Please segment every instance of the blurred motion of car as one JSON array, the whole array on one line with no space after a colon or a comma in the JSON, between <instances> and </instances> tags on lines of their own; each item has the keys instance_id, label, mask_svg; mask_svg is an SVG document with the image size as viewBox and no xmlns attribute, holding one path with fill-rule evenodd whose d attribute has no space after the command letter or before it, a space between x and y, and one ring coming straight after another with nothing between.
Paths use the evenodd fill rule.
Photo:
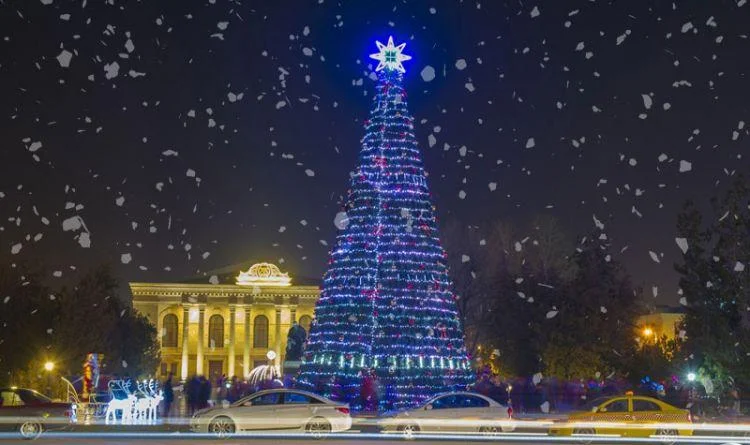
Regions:
<instances>
[{"instance_id":1,"label":"blurred motion of car","mask_svg":"<svg viewBox=\"0 0 750 445\"><path fill-rule=\"evenodd\" d=\"M0 429L7 431L17 431L23 439L35 439L41 435L43 431L67 427L76 422L76 406L68 403L56 402L35 390L12 387L8 388L0 388Z\"/></svg>"},{"instance_id":2,"label":"blurred motion of car","mask_svg":"<svg viewBox=\"0 0 750 445\"><path fill-rule=\"evenodd\" d=\"M511 432L516 428L512 419L513 409L501 404L492 399L480 394L469 392L453 392L438 395L430 399L420 407L399 412L393 416L382 420L380 425L384 433L400 432L407 438L412 438L415 434L424 433L439 433L468 432L492 435L502 432Z\"/></svg>"},{"instance_id":3,"label":"blurred motion of car","mask_svg":"<svg viewBox=\"0 0 750 445\"><path fill-rule=\"evenodd\" d=\"M584 406L580 411L570 414L567 420L558 422L549 430L550 435L556 436L587 435L615 435L629 437L643 437L660 436L665 437L688 436L692 435L692 419L689 411L675 407L659 400L649 397L626 394L622 396L595 399Z\"/></svg>"},{"instance_id":4,"label":"blurred motion of car","mask_svg":"<svg viewBox=\"0 0 750 445\"><path fill-rule=\"evenodd\" d=\"M211 434L219 438L229 437L238 433L258 431L268 432L295 431L306 432L317 438L322 438L333 432L345 431L351 428L352 422L348 405L332 401L324 397L304 391L285 389L272 389L257 392L226 407L216 407L204 409L195 413L190 422L191 431Z\"/></svg>"}]
</instances>

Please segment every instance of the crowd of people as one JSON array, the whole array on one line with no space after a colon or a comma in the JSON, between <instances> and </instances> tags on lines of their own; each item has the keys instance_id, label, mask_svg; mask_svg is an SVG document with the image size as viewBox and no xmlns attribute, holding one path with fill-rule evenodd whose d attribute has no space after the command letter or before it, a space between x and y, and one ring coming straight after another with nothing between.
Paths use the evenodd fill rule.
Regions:
<instances>
[{"instance_id":1,"label":"crowd of people","mask_svg":"<svg viewBox=\"0 0 750 445\"><path fill-rule=\"evenodd\" d=\"M505 378L480 369L475 383L468 389L484 395L502 404L512 406L517 413L544 413L573 411L600 397L611 397L628 391L657 398L678 407L689 408L705 397L705 390L699 385L673 379L669 382L655 382L646 377L636 386L624 380L606 379L582 379L567 381L537 375L525 378ZM277 379L264 380L251 384L234 376L230 378L223 375L212 384L205 376L194 376L186 381L181 389L185 413L190 415L215 403L232 403L259 390L288 386L292 386L292 381L282 382ZM386 389L382 387L374 370L364 370L362 375L359 398L355 404L359 410L370 412L379 411L378 403ZM175 398L173 377L171 373L162 385L164 400L164 417L170 416ZM739 400L735 390L735 400Z\"/></svg>"},{"instance_id":2,"label":"crowd of people","mask_svg":"<svg viewBox=\"0 0 750 445\"><path fill-rule=\"evenodd\" d=\"M708 411L715 411L720 408L711 405L722 404L725 411L740 412L740 398L736 390L731 390L719 398L708 396L704 387L698 382L691 382L674 377L666 381L656 381L644 376L637 384L627 380L610 378L562 380L555 378L542 377L541 374L525 378L503 378L480 369L477 381L470 389L489 397L500 403L511 405L516 412L521 413L540 412L544 413L573 411L589 404L595 399L621 395L627 392L659 399L676 407L690 409L693 414L704 414Z\"/></svg>"},{"instance_id":3,"label":"crowd of people","mask_svg":"<svg viewBox=\"0 0 750 445\"><path fill-rule=\"evenodd\" d=\"M196 411L224 402L233 403L242 398L257 391L286 386L278 380L267 380L254 384L239 379L235 376L228 378L224 374L213 382L204 376L195 375L180 385L175 385L174 376L170 373L167 378L162 384L162 389L164 397L163 406L163 417L170 417L175 409L179 410L184 408L184 414L192 416ZM183 395L180 399L184 405L175 407L175 388Z\"/></svg>"},{"instance_id":4,"label":"crowd of people","mask_svg":"<svg viewBox=\"0 0 750 445\"><path fill-rule=\"evenodd\" d=\"M212 387L211 382L203 376L194 376L185 383L184 391L189 415L193 415L197 411L209 407L209 400L212 399L211 395Z\"/></svg>"},{"instance_id":5,"label":"crowd of people","mask_svg":"<svg viewBox=\"0 0 750 445\"><path fill-rule=\"evenodd\" d=\"M546 413L556 411L566 411L575 409L599 397L613 396L624 392L626 386L625 382L610 380L579 380L565 381L553 378L544 378L539 375L526 378L503 378L497 375L480 374L478 379L471 389L490 398L504 405L511 405L515 411L520 413L535 412Z\"/></svg>"}]
</instances>

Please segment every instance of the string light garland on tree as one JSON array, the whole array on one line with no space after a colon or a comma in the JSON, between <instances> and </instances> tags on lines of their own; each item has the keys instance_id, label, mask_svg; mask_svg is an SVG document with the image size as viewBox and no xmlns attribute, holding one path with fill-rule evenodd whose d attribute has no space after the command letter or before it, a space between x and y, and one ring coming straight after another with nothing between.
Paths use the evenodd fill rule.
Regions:
<instances>
[{"instance_id":1,"label":"string light garland on tree","mask_svg":"<svg viewBox=\"0 0 750 445\"><path fill-rule=\"evenodd\" d=\"M471 381L471 372L447 266L446 255L440 244L434 207L431 202L424 168L414 132L414 122L407 109L407 96L403 86L403 62L412 58L402 53L405 43L395 46L391 36L386 46L376 41L379 52L369 57L379 61L377 90L370 116L366 123L358 167L352 177L345 209L347 224L339 226L336 243L330 257L307 346L297 381L299 386L348 403L355 409L362 409L361 390L363 381L373 370L381 389L378 409L385 410L415 406L436 393L465 388Z\"/></svg>"}]
</instances>

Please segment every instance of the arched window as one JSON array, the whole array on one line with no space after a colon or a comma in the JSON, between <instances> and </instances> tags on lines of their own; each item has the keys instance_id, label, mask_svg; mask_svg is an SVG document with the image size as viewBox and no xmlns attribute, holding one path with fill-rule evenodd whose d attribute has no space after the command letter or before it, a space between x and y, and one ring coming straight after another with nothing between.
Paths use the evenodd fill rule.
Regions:
<instances>
[{"instance_id":1,"label":"arched window","mask_svg":"<svg viewBox=\"0 0 750 445\"><path fill-rule=\"evenodd\" d=\"M216 314L209 317L209 347L213 349L214 348L223 348L224 344L224 318L220 315Z\"/></svg>"},{"instance_id":2,"label":"arched window","mask_svg":"<svg viewBox=\"0 0 750 445\"><path fill-rule=\"evenodd\" d=\"M307 333L309 334L311 322L312 322L312 318L311 317L307 315L303 315L299 320L299 325L304 328Z\"/></svg>"},{"instance_id":3,"label":"arched window","mask_svg":"<svg viewBox=\"0 0 750 445\"><path fill-rule=\"evenodd\" d=\"M263 315L258 315L254 320L253 347L258 348L268 348L268 332L269 322L267 317Z\"/></svg>"},{"instance_id":4,"label":"arched window","mask_svg":"<svg viewBox=\"0 0 750 445\"><path fill-rule=\"evenodd\" d=\"M162 328L162 347L177 347L178 339L178 319L176 315L172 314L168 314L163 317Z\"/></svg>"}]
</instances>

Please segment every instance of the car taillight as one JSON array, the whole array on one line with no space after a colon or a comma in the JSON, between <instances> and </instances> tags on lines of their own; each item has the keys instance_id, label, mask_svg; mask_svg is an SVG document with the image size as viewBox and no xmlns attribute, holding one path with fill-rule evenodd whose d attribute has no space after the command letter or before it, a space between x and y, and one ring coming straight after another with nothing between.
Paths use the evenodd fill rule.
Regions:
<instances>
[{"instance_id":1,"label":"car taillight","mask_svg":"<svg viewBox=\"0 0 750 445\"><path fill-rule=\"evenodd\" d=\"M507 409L507 413L509 418L512 418L513 412L512 406L511 408L510 405Z\"/></svg>"},{"instance_id":2,"label":"car taillight","mask_svg":"<svg viewBox=\"0 0 750 445\"><path fill-rule=\"evenodd\" d=\"M339 412L343 414L347 414L348 415L350 413L350 409L347 407L336 407L335 409Z\"/></svg>"}]
</instances>

